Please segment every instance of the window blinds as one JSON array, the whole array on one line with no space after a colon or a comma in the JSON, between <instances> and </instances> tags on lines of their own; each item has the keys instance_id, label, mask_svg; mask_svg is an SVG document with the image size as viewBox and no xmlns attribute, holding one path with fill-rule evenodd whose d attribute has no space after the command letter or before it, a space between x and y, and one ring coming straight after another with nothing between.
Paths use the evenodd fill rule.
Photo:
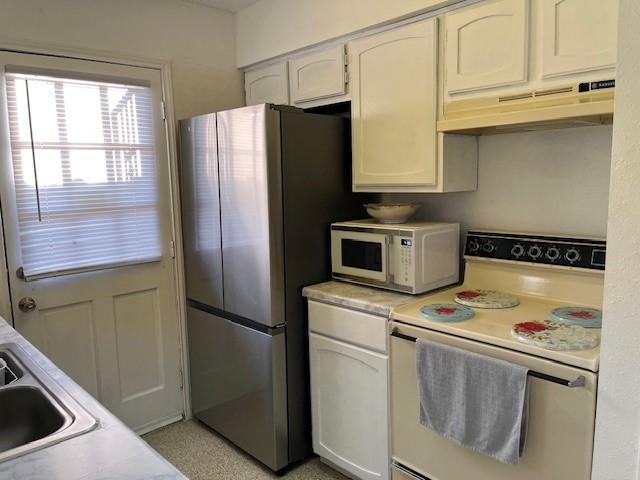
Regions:
<instances>
[{"instance_id":1,"label":"window blinds","mask_svg":"<svg viewBox=\"0 0 640 480\"><path fill-rule=\"evenodd\" d=\"M62 78L10 73L6 75L8 114L23 273L25 280L158 260L161 256L155 145L153 127L151 89L147 87Z\"/></svg>"}]
</instances>

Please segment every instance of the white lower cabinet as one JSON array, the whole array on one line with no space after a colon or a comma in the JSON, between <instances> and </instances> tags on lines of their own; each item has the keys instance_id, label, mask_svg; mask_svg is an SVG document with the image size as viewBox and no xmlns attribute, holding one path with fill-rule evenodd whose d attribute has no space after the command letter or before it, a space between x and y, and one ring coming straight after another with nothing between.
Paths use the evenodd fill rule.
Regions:
<instances>
[{"instance_id":1,"label":"white lower cabinet","mask_svg":"<svg viewBox=\"0 0 640 480\"><path fill-rule=\"evenodd\" d=\"M327 336L309 332L313 443L314 452L357 478L364 480L388 480L390 476L389 466L388 413L388 356L386 352L378 352ZM321 305L325 308L336 309L348 323L350 313L361 314L337 307ZM387 318L366 315L374 319L376 327L386 329ZM313 309L310 301L310 317L319 313Z\"/></svg>"}]
</instances>

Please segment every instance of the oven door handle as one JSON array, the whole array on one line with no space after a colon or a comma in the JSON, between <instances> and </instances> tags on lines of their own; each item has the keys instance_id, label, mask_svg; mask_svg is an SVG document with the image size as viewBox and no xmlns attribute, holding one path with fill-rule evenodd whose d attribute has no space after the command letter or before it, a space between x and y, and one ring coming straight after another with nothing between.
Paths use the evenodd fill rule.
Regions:
<instances>
[{"instance_id":1,"label":"oven door handle","mask_svg":"<svg viewBox=\"0 0 640 480\"><path fill-rule=\"evenodd\" d=\"M586 386L586 376L580 375L573 380L568 380L550 375L540 372L529 370L527 375L534 377L571 388L582 387ZM417 338L415 337L400 333L397 329L394 328L390 335L394 337L413 342L417 342Z\"/></svg>"}]
</instances>

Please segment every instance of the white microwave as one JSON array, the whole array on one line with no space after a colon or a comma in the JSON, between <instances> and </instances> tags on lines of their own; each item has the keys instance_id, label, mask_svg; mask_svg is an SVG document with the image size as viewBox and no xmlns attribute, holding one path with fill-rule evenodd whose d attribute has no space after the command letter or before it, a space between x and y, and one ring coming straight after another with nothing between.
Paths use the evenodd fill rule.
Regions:
<instances>
[{"instance_id":1,"label":"white microwave","mask_svg":"<svg viewBox=\"0 0 640 480\"><path fill-rule=\"evenodd\" d=\"M369 219L335 223L331 225L331 241L332 275L334 279L414 294L418 294L455 283L459 280L459 223L412 222L401 224L382 224Z\"/></svg>"}]
</instances>

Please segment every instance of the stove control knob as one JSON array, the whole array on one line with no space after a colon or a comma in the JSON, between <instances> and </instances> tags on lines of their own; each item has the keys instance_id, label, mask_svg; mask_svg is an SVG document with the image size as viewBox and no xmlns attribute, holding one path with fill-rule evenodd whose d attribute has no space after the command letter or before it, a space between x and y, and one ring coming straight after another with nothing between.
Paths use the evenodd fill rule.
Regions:
<instances>
[{"instance_id":1,"label":"stove control knob","mask_svg":"<svg viewBox=\"0 0 640 480\"><path fill-rule=\"evenodd\" d=\"M512 248L511 250L511 254L516 258L518 258L525 254L525 248L520 244L515 244Z\"/></svg>"},{"instance_id":2,"label":"stove control knob","mask_svg":"<svg viewBox=\"0 0 640 480\"><path fill-rule=\"evenodd\" d=\"M546 256L550 261L554 261L558 259L560 256L560 250L555 247L551 247L547 249Z\"/></svg>"},{"instance_id":3,"label":"stove control knob","mask_svg":"<svg viewBox=\"0 0 640 480\"><path fill-rule=\"evenodd\" d=\"M487 253L491 253L495 251L496 248L494 244L490 242L488 242L483 245L483 251Z\"/></svg>"},{"instance_id":4,"label":"stove control knob","mask_svg":"<svg viewBox=\"0 0 640 480\"><path fill-rule=\"evenodd\" d=\"M575 248L568 249L565 255L566 260L570 262L570 263L574 263L581 259L579 251Z\"/></svg>"},{"instance_id":5,"label":"stove control knob","mask_svg":"<svg viewBox=\"0 0 640 480\"><path fill-rule=\"evenodd\" d=\"M542 254L542 250L539 246L535 245L534 245L530 247L528 251L528 255L533 259L538 259Z\"/></svg>"},{"instance_id":6,"label":"stove control knob","mask_svg":"<svg viewBox=\"0 0 640 480\"><path fill-rule=\"evenodd\" d=\"M475 240L471 240L468 244L468 248L471 253L473 253L477 252L480 248L480 244Z\"/></svg>"}]
</instances>

